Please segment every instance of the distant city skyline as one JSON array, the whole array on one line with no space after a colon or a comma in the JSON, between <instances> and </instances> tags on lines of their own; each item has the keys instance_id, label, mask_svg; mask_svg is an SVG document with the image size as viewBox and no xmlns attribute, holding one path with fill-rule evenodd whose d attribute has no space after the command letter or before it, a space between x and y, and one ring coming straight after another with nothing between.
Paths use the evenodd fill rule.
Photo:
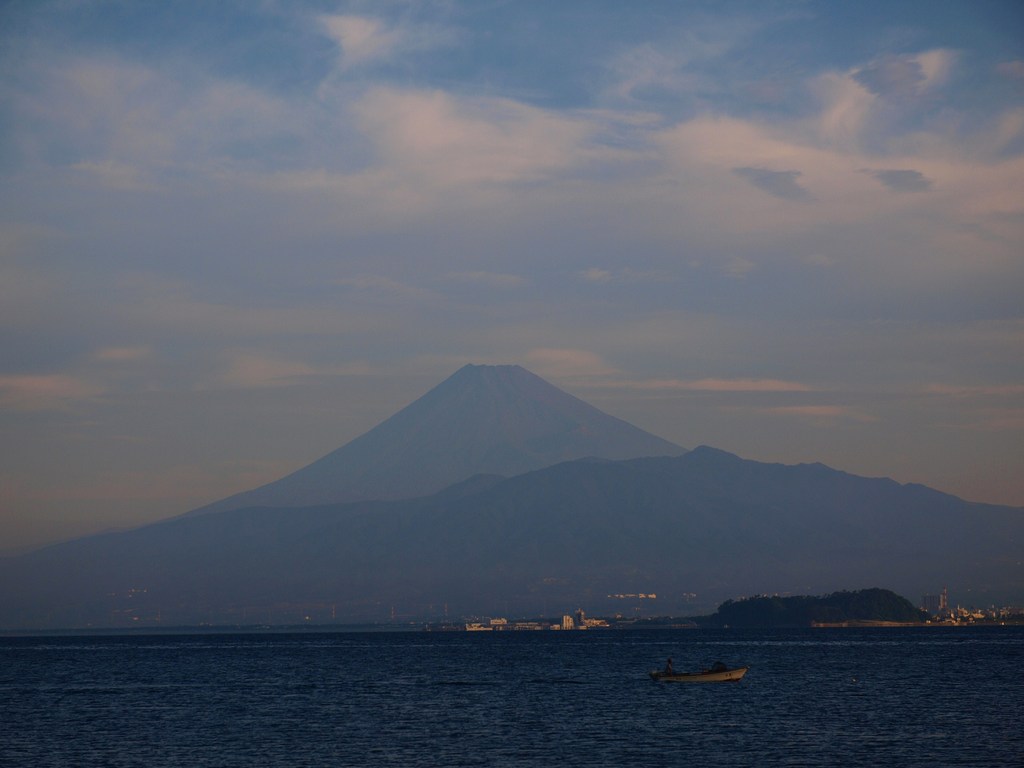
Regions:
<instances>
[{"instance_id":1,"label":"distant city skyline","mask_svg":"<svg viewBox=\"0 0 1024 768\"><path fill-rule=\"evenodd\" d=\"M923 484L976 501L1024 506L1024 11L1021 2L654 2L631 6L608 2L124 2L14 1L0 11L0 553L168 517L281 477L363 434L467 363L517 363L606 412L686 448L707 444L762 462L821 462L848 472Z\"/></svg>"}]
</instances>

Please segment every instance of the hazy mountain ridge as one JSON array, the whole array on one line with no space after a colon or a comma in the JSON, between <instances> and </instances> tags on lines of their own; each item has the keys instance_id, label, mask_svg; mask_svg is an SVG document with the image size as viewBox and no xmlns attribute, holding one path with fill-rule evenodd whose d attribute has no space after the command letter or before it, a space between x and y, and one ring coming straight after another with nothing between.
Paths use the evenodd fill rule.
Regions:
<instances>
[{"instance_id":1,"label":"hazy mountain ridge","mask_svg":"<svg viewBox=\"0 0 1024 768\"><path fill-rule=\"evenodd\" d=\"M36 608L47 603L54 620L74 623L76 615L110 616L111 606L130 603L147 615L245 617L277 604L329 604L349 619L383 619L392 605L404 614L426 615L447 602L453 611L526 614L584 606L591 610L614 610L609 593L656 592L666 612L687 613L681 594L695 592L715 604L726 598L765 592L818 593L881 583L911 596L947 585L998 600L1024 596L1019 555L1024 509L974 504L922 487L851 475L819 465L791 466L753 462L703 446L682 456L611 461L576 460L506 479L479 477L428 498L285 509L251 508L177 519L135 530L56 546L0 565L2 581L19 589L0 589L4 615L19 624L44 621ZM132 588L148 590L130 599L103 597Z\"/></svg>"}]
</instances>

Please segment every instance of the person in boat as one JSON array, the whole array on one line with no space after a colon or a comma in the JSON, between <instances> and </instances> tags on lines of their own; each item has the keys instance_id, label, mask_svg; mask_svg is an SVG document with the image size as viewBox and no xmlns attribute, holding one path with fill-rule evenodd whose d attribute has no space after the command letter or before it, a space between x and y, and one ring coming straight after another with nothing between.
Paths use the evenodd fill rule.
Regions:
<instances>
[{"instance_id":1,"label":"person in boat","mask_svg":"<svg viewBox=\"0 0 1024 768\"><path fill-rule=\"evenodd\" d=\"M710 672L725 672L728 668L724 663L720 661L716 661L711 668Z\"/></svg>"},{"instance_id":2,"label":"person in boat","mask_svg":"<svg viewBox=\"0 0 1024 768\"><path fill-rule=\"evenodd\" d=\"M664 671L664 674L669 675L675 674L674 673L672 658L670 657L667 661Z\"/></svg>"}]
</instances>

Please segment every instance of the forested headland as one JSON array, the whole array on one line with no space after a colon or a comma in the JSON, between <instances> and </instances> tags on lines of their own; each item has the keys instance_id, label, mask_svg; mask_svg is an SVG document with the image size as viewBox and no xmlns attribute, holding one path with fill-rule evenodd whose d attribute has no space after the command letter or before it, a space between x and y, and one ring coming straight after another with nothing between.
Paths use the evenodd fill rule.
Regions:
<instances>
[{"instance_id":1,"label":"forested headland","mask_svg":"<svg viewBox=\"0 0 1024 768\"><path fill-rule=\"evenodd\" d=\"M842 591L823 596L760 596L728 601L720 605L715 614L695 619L700 626L715 627L798 627L819 624L881 623L923 623L928 616L905 598L889 590L877 588L855 591Z\"/></svg>"}]
</instances>

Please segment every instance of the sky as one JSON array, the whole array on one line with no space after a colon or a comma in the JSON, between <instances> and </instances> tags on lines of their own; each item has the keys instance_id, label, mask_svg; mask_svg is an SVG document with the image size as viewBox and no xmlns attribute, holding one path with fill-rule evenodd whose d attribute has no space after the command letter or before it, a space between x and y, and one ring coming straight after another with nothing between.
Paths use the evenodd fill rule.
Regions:
<instances>
[{"instance_id":1,"label":"sky","mask_svg":"<svg viewBox=\"0 0 1024 768\"><path fill-rule=\"evenodd\" d=\"M154 521L281 477L369 430L467 363L519 364L593 405L687 448L708 444L758 461L821 462L852 473L920 483L975 501L1024 506L1024 5L1019 2L500 2L495 0L419 2L9 0L0 5L0 553Z\"/></svg>"}]
</instances>

